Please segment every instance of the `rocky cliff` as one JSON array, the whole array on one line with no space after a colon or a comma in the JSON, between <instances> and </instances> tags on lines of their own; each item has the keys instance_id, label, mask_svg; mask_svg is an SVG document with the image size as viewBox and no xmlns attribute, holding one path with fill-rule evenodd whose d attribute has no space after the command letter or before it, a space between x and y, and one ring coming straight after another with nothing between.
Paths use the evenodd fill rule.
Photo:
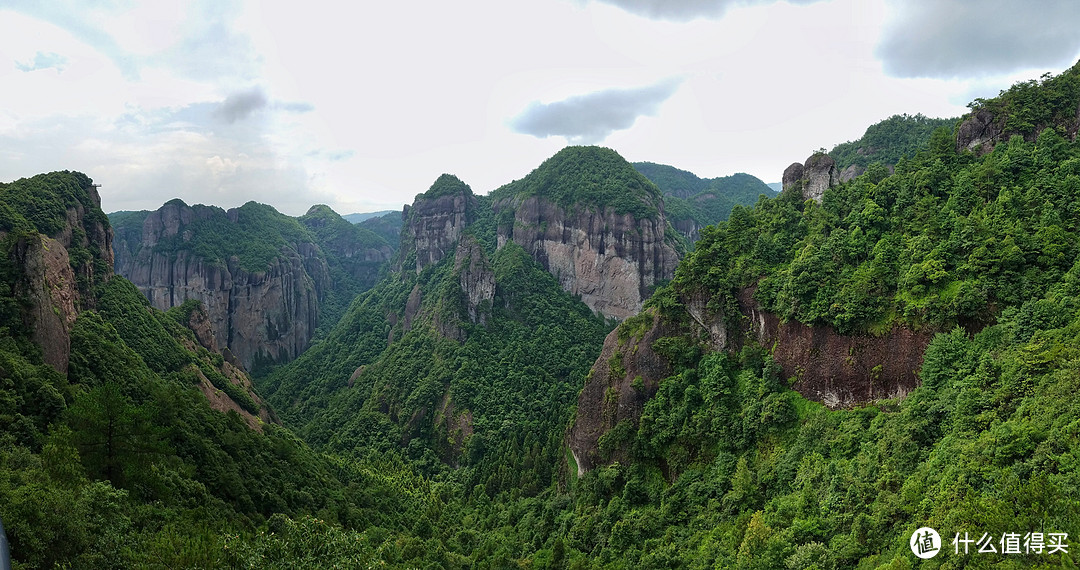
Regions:
<instances>
[{"instance_id":1,"label":"rocky cliff","mask_svg":"<svg viewBox=\"0 0 1080 570\"><path fill-rule=\"evenodd\" d=\"M785 378L796 379L792 387L805 397L833 408L858 406L880 399L903 397L918 385L917 371L921 367L923 354L934 332L929 330L916 331L898 324L883 335L841 335L830 326L808 325L793 320L784 322L774 314L762 309L754 298L752 288L744 288L738 296L739 315L733 319L706 308L708 299L701 297L683 299L687 312L697 327L706 335L712 350L736 350L749 341L773 348L773 358L782 367Z\"/></svg>"},{"instance_id":2,"label":"rocky cliff","mask_svg":"<svg viewBox=\"0 0 1080 570\"><path fill-rule=\"evenodd\" d=\"M475 219L477 201L470 187L453 175L442 174L426 193L417 195L412 206L405 206L403 213L403 225L400 237L400 254L394 270L400 271L405 266L413 268L418 275L424 268L435 264L453 252L465 227Z\"/></svg>"},{"instance_id":3,"label":"rocky cliff","mask_svg":"<svg viewBox=\"0 0 1080 570\"><path fill-rule=\"evenodd\" d=\"M829 326L810 326L794 321L782 322L776 315L763 310L753 298L753 289L741 290L737 300L738 314L730 316L709 308L709 298L700 295L681 298L690 329L666 322L650 310L620 326L608 336L579 396L576 417L567 439L580 473L600 465L621 460L627 451L616 445L605 446L603 438L623 420L636 426L646 403L655 393L661 381L671 373L671 365L654 350L654 343L661 337L681 335L700 340L712 351L737 351L749 342L772 348L772 357L781 368L784 379L793 379L792 388L807 398L832 408L853 407L878 400L904 397L919 385L917 374L933 332L912 330L898 325L883 335L841 335Z\"/></svg>"},{"instance_id":4,"label":"rocky cliff","mask_svg":"<svg viewBox=\"0 0 1080 570\"><path fill-rule=\"evenodd\" d=\"M143 223L142 239L134 255L124 257L117 270L134 283L156 308L165 310L189 299L198 300L206 306L218 346L229 348L242 365L249 370L261 362L279 362L293 359L305 348L319 322L319 302L331 286L327 263L319 247L301 235L278 244L270 241L268 247L278 246L276 252L257 269L245 266L244 259L236 255L214 255L208 247L200 247L208 234L229 235L241 221L241 211L199 206L191 207L175 199L148 215ZM251 244L225 243L226 250L231 247L238 251Z\"/></svg>"},{"instance_id":5,"label":"rocky cliff","mask_svg":"<svg viewBox=\"0 0 1080 570\"><path fill-rule=\"evenodd\" d=\"M784 191L796 191L800 192L804 200L812 199L820 203L825 191L841 182L841 175L837 170L835 162L829 155L820 152L812 155L803 164L793 163L783 173L782 182Z\"/></svg>"},{"instance_id":6,"label":"rocky cliff","mask_svg":"<svg viewBox=\"0 0 1080 570\"><path fill-rule=\"evenodd\" d=\"M569 147L554 156L525 178L498 189L493 194L493 206L498 222L497 239L500 247L509 241L519 244L559 281L565 290L580 297L585 304L608 317L625 319L637 313L654 285L672 277L679 258L674 238L668 234L669 225L664 214L663 201L657 188L614 151L597 147Z\"/></svg>"},{"instance_id":7,"label":"rocky cliff","mask_svg":"<svg viewBox=\"0 0 1080 570\"><path fill-rule=\"evenodd\" d=\"M653 350L653 343L658 339L678 332L669 325L665 325L657 314L650 310L635 318L644 327L623 325L610 332L605 339L602 351L589 373L584 387L578 397L577 415L568 436L568 444L575 461L579 475L599 465L621 459L625 450L601 448L600 439L622 421L628 421L636 425L648 400L655 394L661 380L672 372L668 361Z\"/></svg>"},{"instance_id":8,"label":"rocky cliff","mask_svg":"<svg viewBox=\"0 0 1080 570\"><path fill-rule=\"evenodd\" d=\"M61 373L67 372L70 347L70 331L78 312L95 306L94 289L111 277L112 256L112 233L107 220L100 210L100 198L96 187L88 177L79 173L57 172L21 180L3 188L5 201L13 209L0 217L0 242L10 235L8 258L20 272L12 283L12 295L24 300L22 318L36 344L42 348L44 361ZM34 212L24 219L20 211ZM40 203L52 199L46 207Z\"/></svg>"}]
</instances>

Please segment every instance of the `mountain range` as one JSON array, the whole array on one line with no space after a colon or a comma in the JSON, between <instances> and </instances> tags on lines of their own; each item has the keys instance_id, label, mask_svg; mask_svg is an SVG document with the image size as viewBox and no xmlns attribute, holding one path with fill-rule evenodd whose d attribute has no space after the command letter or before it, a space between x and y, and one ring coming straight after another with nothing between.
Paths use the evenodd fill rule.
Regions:
<instances>
[{"instance_id":1,"label":"mountain range","mask_svg":"<svg viewBox=\"0 0 1080 570\"><path fill-rule=\"evenodd\" d=\"M96 184L80 172L51 172L0 185L0 513L18 567L41 567L754 568L1069 567L1079 560L1064 547L966 555L946 549L928 564L915 557L909 542L916 529L933 526L941 535L1069 537L1080 518L1080 375L1076 374L1080 341L1080 64L1062 73L1015 85L956 120L897 115L870 127L864 137L788 166L779 193L745 173L707 180L670 166L628 162L610 148L567 146L524 177L481 196L455 175L443 174L402 210L353 223L320 204L295 219L254 201L230 210L172 200L155 211L102 213Z\"/></svg>"}]
</instances>

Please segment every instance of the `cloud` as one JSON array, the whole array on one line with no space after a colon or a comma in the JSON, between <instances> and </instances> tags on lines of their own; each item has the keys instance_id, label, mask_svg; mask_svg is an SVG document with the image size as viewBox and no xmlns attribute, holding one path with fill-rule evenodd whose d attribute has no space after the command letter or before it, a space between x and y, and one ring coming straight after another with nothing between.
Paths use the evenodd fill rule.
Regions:
<instances>
[{"instance_id":1,"label":"cloud","mask_svg":"<svg viewBox=\"0 0 1080 570\"><path fill-rule=\"evenodd\" d=\"M30 62L16 62L16 68L25 72L29 72L43 69L54 68L62 72L67 61L67 58L58 54L51 52L44 52L38 51Z\"/></svg>"},{"instance_id":2,"label":"cloud","mask_svg":"<svg viewBox=\"0 0 1080 570\"><path fill-rule=\"evenodd\" d=\"M245 91L230 94L214 111L214 116L224 122L230 124L245 119L255 112L266 107L269 103L265 93L259 86Z\"/></svg>"},{"instance_id":3,"label":"cloud","mask_svg":"<svg viewBox=\"0 0 1080 570\"><path fill-rule=\"evenodd\" d=\"M613 5L631 13L651 19L684 22L700 18L716 19L722 17L730 7L762 5L775 3L779 0L591 0ZM806 4L815 2L820 0L787 0L791 4Z\"/></svg>"},{"instance_id":4,"label":"cloud","mask_svg":"<svg viewBox=\"0 0 1080 570\"><path fill-rule=\"evenodd\" d=\"M510 125L515 132L543 138L551 136L561 136L576 144L592 144L600 142L613 132L630 128L640 116L654 116L661 104L673 95L680 85L681 80L669 80L650 86L628 89L610 89L572 97L564 100L546 104L533 101L520 115L511 120Z\"/></svg>"},{"instance_id":5,"label":"cloud","mask_svg":"<svg viewBox=\"0 0 1080 570\"><path fill-rule=\"evenodd\" d=\"M896 17L885 29L875 54L882 60L886 74L898 77L927 77L944 78L967 77L1006 73L1033 68L1059 68L1072 62L1080 51L1080 34L1076 33L1080 20L1080 3L1073 0L1043 0L1032 3L1015 2L1011 0L907 0L896 4Z\"/></svg>"}]
</instances>

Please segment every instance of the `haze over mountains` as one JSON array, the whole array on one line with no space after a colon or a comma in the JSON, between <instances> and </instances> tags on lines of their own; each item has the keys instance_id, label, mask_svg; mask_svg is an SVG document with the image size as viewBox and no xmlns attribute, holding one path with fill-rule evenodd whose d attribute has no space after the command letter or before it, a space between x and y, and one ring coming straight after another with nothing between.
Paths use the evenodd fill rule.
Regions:
<instances>
[{"instance_id":1,"label":"haze over mountains","mask_svg":"<svg viewBox=\"0 0 1080 570\"><path fill-rule=\"evenodd\" d=\"M909 568L919 563L908 542L916 528L999 537L1036 533L1067 542L1080 535L1080 402L1080 262L1080 69L1080 63L1060 74L1014 85L955 121L903 115L872 125L863 138L790 164L778 194L744 173L707 180L670 166L628 162L611 148L565 147L524 176L482 196L452 173L440 176L401 211L351 223L324 205L293 218L255 201L229 210L171 200L155 211L103 213L94 181L74 171L42 174L0 185L0 513L20 567L116 567L752 568ZM968 555L942 547L941 566L1066 567L1077 563L1076 549L1048 548Z\"/></svg>"}]
</instances>

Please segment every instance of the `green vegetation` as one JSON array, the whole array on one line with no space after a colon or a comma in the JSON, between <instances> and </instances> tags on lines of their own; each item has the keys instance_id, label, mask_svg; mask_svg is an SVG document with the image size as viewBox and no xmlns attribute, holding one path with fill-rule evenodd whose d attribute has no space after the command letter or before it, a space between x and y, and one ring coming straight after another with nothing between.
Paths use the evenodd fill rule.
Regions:
<instances>
[{"instance_id":1,"label":"green vegetation","mask_svg":"<svg viewBox=\"0 0 1080 570\"><path fill-rule=\"evenodd\" d=\"M382 216L367 219L359 223L360 226L371 231L382 238L395 250L398 248L403 220L402 212L400 210L391 212Z\"/></svg>"},{"instance_id":2,"label":"green vegetation","mask_svg":"<svg viewBox=\"0 0 1080 570\"><path fill-rule=\"evenodd\" d=\"M241 269L248 272L266 271L279 256L283 248L303 242L312 243L313 237L299 221L276 211L272 206L250 202L228 212L213 206L193 205L194 218L186 228L187 232L164 238L155 245L155 252L173 255L179 251L184 251L213 263L225 266L234 255ZM182 206L186 204L176 199L170 202Z\"/></svg>"},{"instance_id":3,"label":"green vegetation","mask_svg":"<svg viewBox=\"0 0 1080 570\"><path fill-rule=\"evenodd\" d=\"M495 200L514 197L521 199L534 196L546 198L563 208L571 211L575 208L613 208L617 214L630 214L637 218L656 217L662 202L661 193L653 183L639 173L615 151L607 148L591 146L574 146L564 148L524 178L506 185L491 193Z\"/></svg>"},{"instance_id":4,"label":"green vegetation","mask_svg":"<svg viewBox=\"0 0 1080 570\"><path fill-rule=\"evenodd\" d=\"M1060 75L1044 74L1040 79L1018 82L1007 90L1001 91L998 97L991 99L977 99L968 105L974 110L984 109L990 112L1001 130L1004 141L1013 135L1020 135L1031 142L1044 128L1052 128L1062 137L1075 136L1080 120L1074 111L1080 106L1080 62Z\"/></svg>"},{"instance_id":5,"label":"green vegetation","mask_svg":"<svg viewBox=\"0 0 1080 570\"><path fill-rule=\"evenodd\" d=\"M757 202L760 196L773 197L777 193L754 176L742 173L710 179L701 179L692 173L669 166L647 162L637 162L632 165L639 172L657 185L664 195L664 208L667 221L685 230L688 222L700 228L727 220L733 207L737 205L750 206ZM691 250L693 243L688 243L684 250ZM691 233L689 237L696 237L696 233Z\"/></svg>"},{"instance_id":6,"label":"green vegetation","mask_svg":"<svg viewBox=\"0 0 1080 570\"><path fill-rule=\"evenodd\" d=\"M828 154L834 159L839 170L843 170L852 164L866 169L874 163L893 166L903 158L910 158L920 151L926 149L932 134L938 129L943 127L951 131L959 120L955 118L940 119L928 118L921 114L912 115L903 114L892 116L868 127L861 139L836 145Z\"/></svg>"},{"instance_id":7,"label":"green vegetation","mask_svg":"<svg viewBox=\"0 0 1080 570\"><path fill-rule=\"evenodd\" d=\"M1040 297L1069 270L1077 253L1080 171L1080 151L1049 128L1030 144L1017 136L980 159L969 153L957 156L944 130L936 134L929 149L899 163L892 177L879 167L826 193L822 204L800 202L793 194L762 201L752 209L736 207L729 221L704 231L697 248L680 267L675 280L686 288L702 287L731 300L742 287L757 286L755 297L771 312L809 324L829 324L846 333L886 330L895 322L947 331L954 323L991 323L1002 308Z\"/></svg>"},{"instance_id":8,"label":"green vegetation","mask_svg":"<svg viewBox=\"0 0 1080 570\"><path fill-rule=\"evenodd\" d=\"M600 438L600 452L620 460L579 475L565 439L586 376L611 325L594 315L512 242L496 251L494 202L533 188L561 204L595 207L538 183L574 173L557 165L477 200L477 213L462 242L478 266L494 275L495 296L478 304L473 320L453 253L422 271L389 275L354 299L339 322L297 360L260 379L259 387L288 423L250 430L238 414L214 412L195 387L200 375L222 367L220 357L196 348L184 323L197 305L157 313L121 277L95 288L95 310L83 310L72 327L70 368L65 375L45 365L22 320L28 298L20 295L9 235L0 262L0 509L19 567L99 567L682 568L1070 568L1080 562L1075 543L1080 510L1080 225L1080 146L1052 127L1026 140L1021 132L983 156L958 152L948 129L935 129L922 149L897 161L894 173L876 163L862 176L828 190L820 204L788 194L732 208L729 219L705 230L696 249L646 304L650 312L624 321L615 337L623 351L652 327L654 313L668 326L652 347L671 367L650 398L640 376L629 387L644 403L638 421L624 420ZM712 352L694 329L683 300L698 295L735 320L737 295L750 286L763 307L783 318L864 335L900 326L936 332L918 373L922 384L905 397L842 410L828 410L793 391L768 347L752 342L736 352ZM953 554L951 537L1032 533L1068 533L1069 552ZM941 531L945 549L933 560L919 562L909 550L910 533L925 525ZM309 220L337 228L335 217L316 209ZM602 151L571 151L566 157L604 155ZM19 235L37 235L28 220ZM1017 98L1008 113L1025 110Z\"/></svg>"},{"instance_id":9,"label":"green vegetation","mask_svg":"<svg viewBox=\"0 0 1080 570\"><path fill-rule=\"evenodd\" d=\"M438 198L444 196L458 195L463 193L467 195L471 195L472 191L470 187L454 175L444 173L438 177L425 193L417 196L429 199Z\"/></svg>"}]
</instances>

